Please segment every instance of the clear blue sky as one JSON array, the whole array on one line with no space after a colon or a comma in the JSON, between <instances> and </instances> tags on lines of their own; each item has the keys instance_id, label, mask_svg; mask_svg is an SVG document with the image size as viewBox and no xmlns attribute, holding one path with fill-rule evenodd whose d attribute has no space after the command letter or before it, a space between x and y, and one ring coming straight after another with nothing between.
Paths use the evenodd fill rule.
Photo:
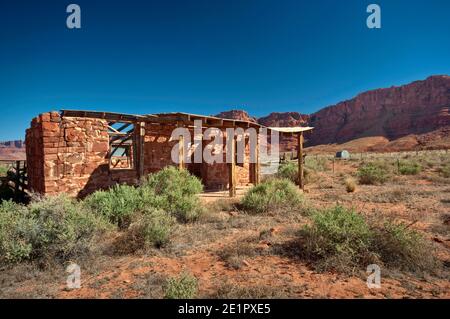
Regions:
<instances>
[{"instance_id":1,"label":"clear blue sky","mask_svg":"<svg viewBox=\"0 0 450 319\"><path fill-rule=\"evenodd\" d=\"M233 108L245 109L254 116L262 116L274 111L294 111L310 113L369 89L403 84L435 74L450 74L450 1L446 0L323 0L319 1L283 0L154 0L101 1L97 0L33 1L0 1L0 140L23 138L31 118L42 112L63 109L86 109L132 113L144 113L178 111L206 114L213 114ZM382 7L382 30L369 30L366 26L366 6L376 2ZM82 12L82 30L71 30L66 27L66 6L71 3L80 4Z\"/></svg>"}]
</instances>

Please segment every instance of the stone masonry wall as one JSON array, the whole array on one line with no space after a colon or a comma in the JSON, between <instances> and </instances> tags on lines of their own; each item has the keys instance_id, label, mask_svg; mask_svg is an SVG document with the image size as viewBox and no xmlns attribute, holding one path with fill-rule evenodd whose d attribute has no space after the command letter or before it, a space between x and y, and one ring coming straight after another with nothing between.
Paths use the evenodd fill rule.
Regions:
<instances>
[{"instance_id":1,"label":"stone masonry wall","mask_svg":"<svg viewBox=\"0 0 450 319\"><path fill-rule=\"evenodd\" d=\"M98 189L108 188L116 183L137 183L137 175L135 170L110 170L108 157L109 143L107 124L106 120L86 118L61 117L58 112L43 113L33 120L30 128L27 132L27 156L29 183L29 188L37 193L49 194L66 193L73 196L84 196Z\"/></svg>"},{"instance_id":2,"label":"stone masonry wall","mask_svg":"<svg viewBox=\"0 0 450 319\"><path fill-rule=\"evenodd\" d=\"M62 193L82 197L99 189L105 189L117 183L138 184L138 178L137 169L110 169L108 156L109 146L108 124L106 120L80 117L63 117L57 112L43 113L32 120L31 126L26 133L26 146L29 187L31 191L48 195ZM177 140L169 141L172 131L176 127L172 125L151 125L147 123L144 147L144 175L154 173L169 165L177 165L172 161L171 154L172 148L177 144ZM202 163L200 164L188 164L187 169L202 179L206 189L226 189L228 185L228 168L226 163L216 163L212 164ZM249 159L249 148L247 143L244 166L236 166L237 181L238 185L248 185L252 180ZM203 141L204 148L211 141Z\"/></svg>"}]
</instances>

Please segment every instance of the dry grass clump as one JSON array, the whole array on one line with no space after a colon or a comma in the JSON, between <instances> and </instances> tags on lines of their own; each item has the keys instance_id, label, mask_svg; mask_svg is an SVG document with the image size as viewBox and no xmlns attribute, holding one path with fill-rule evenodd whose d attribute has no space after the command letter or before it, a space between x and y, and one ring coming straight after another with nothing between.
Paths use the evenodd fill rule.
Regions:
<instances>
[{"instance_id":1,"label":"dry grass clump","mask_svg":"<svg viewBox=\"0 0 450 319\"><path fill-rule=\"evenodd\" d=\"M256 245L255 240L251 239L241 240L236 242L232 245L226 247L222 250L218 252L220 259L224 262L227 267L235 269L239 269L243 267L246 259L254 257L260 255L264 254L264 250Z\"/></svg>"},{"instance_id":2,"label":"dry grass clump","mask_svg":"<svg viewBox=\"0 0 450 319\"><path fill-rule=\"evenodd\" d=\"M356 182L353 178L349 177L344 180L344 181L347 193L352 193L356 191Z\"/></svg>"}]
</instances>

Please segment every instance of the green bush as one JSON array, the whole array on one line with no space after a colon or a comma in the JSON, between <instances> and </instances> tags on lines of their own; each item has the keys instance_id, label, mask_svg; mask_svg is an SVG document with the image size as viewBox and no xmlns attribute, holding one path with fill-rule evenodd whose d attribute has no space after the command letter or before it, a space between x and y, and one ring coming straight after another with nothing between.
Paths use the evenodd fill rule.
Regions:
<instances>
[{"instance_id":1,"label":"green bush","mask_svg":"<svg viewBox=\"0 0 450 319\"><path fill-rule=\"evenodd\" d=\"M0 204L0 260L1 264L8 263L16 263L29 258L33 247L28 237L37 229L35 221L30 218L27 209L23 206L10 201L5 201Z\"/></svg>"},{"instance_id":2,"label":"green bush","mask_svg":"<svg viewBox=\"0 0 450 319\"><path fill-rule=\"evenodd\" d=\"M150 175L142 181L140 191L143 202L150 203L156 207L162 209L176 217L183 222L193 221L198 218L202 211L202 205L197 195L202 192L203 187L199 179L191 174L186 170L180 170L172 166L169 166L158 172Z\"/></svg>"},{"instance_id":3,"label":"green bush","mask_svg":"<svg viewBox=\"0 0 450 319\"><path fill-rule=\"evenodd\" d=\"M116 185L106 191L97 191L86 198L84 201L93 211L108 218L111 222L119 226L119 228L123 229L127 228L130 223L133 214L134 214L141 210L144 204L141 198L140 191L133 186L123 185Z\"/></svg>"},{"instance_id":4,"label":"green bush","mask_svg":"<svg viewBox=\"0 0 450 319\"><path fill-rule=\"evenodd\" d=\"M398 165L399 167L399 173L402 175L416 175L421 172L422 168L422 166L416 162L408 161L399 161Z\"/></svg>"},{"instance_id":5,"label":"green bush","mask_svg":"<svg viewBox=\"0 0 450 319\"><path fill-rule=\"evenodd\" d=\"M100 217L93 214L77 201L62 195L61 196L47 197L32 201L28 207L8 202L3 202L0 207L0 260L4 263L16 263L27 259L32 260L45 260L50 261L54 260L63 262L76 257L81 257L93 251L96 243L96 236L108 229L108 223Z\"/></svg>"},{"instance_id":6,"label":"green bush","mask_svg":"<svg viewBox=\"0 0 450 319\"><path fill-rule=\"evenodd\" d=\"M312 224L305 226L301 231L301 235L304 240L304 252L307 257L316 261L316 267L321 270L336 269L346 272L352 270L355 266L368 259L370 255L369 250L371 242L371 231L363 216L356 213L341 206L336 207L322 211L317 212L312 215Z\"/></svg>"},{"instance_id":7,"label":"green bush","mask_svg":"<svg viewBox=\"0 0 450 319\"><path fill-rule=\"evenodd\" d=\"M251 213L258 214L270 212L295 210L298 209L303 200L302 196L295 185L291 181L284 179L272 179L253 187L249 190L241 201L241 205L246 212Z\"/></svg>"},{"instance_id":8,"label":"green bush","mask_svg":"<svg viewBox=\"0 0 450 319\"><path fill-rule=\"evenodd\" d=\"M195 298L198 292L198 283L196 278L186 273L179 275L181 276L169 278L166 282L165 286L163 287L166 299L191 299Z\"/></svg>"},{"instance_id":9,"label":"green bush","mask_svg":"<svg viewBox=\"0 0 450 319\"><path fill-rule=\"evenodd\" d=\"M276 174L276 178L289 180L294 183L298 185L298 162L287 162L280 165ZM303 171L304 179L304 184L314 183L317 179L317 172L325 170L326 169L317 164L314 165L304 166L304 173ZM315 161L312 163L316 163Z\"/></svg>"},{"instance_id":10,"label":"green bush","mask_svg":"<svg viewBox=\"0 0 450 319\"><path fill-rule=\"evenodd\" d=\"M389 172L385 166L381 164L377 163L366 163L359 167L357 175L358 175L359 183L369 185L382 184L387 181Z\"/></svg>"},{"instance_id":11,"label":"green bush","mask_svg":"<svg viewBox=\"0 0 450 319\"><path fill-rule=\"evenodd\" d=\"M433 272L437 268L439 263L432 253L433 250L430 244L416 231L410 229L403 224L396 224L391 222L387 222L381 227L374 227L374 233L373 248L377 253L385 264L390 267L415 272Z\"/></svg>"},{"instance_id":12,"label":"green bush","mask_svg":"<svg viewBox=\"0 0 450 319\"><path fill-rule=\"evenodd\" d=\"M151 246L160 247L164 246L169 240L170 235L176 222L175 218L168 213L164 211L155 209L146 209L136 222L131 225L131 231L137 236L141 236L143 244L147 247Z\"/></svg>"},{"instance_id":13,"label":"green bush","mask_svg":"<svg viewBox=\"0 0 450 319\"><path fill-rule=\"evenodd\" d=\"M291 162L281 164L278 168L277 177L281 179L286 179L296 184L298 184L298 164Z\"/></svg>"}]
</instances>

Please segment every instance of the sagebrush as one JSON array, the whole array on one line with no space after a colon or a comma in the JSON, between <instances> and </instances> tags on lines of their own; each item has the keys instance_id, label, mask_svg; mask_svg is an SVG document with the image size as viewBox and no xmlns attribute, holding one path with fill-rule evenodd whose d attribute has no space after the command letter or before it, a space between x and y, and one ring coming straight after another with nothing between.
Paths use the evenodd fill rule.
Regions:
<instances>
[{"instance_id":1,"label":"sagebrush","mask_svg":"<svg viewBox=\"0 0 450 319\"><path fill-rule=\"evenodd\" d=\"M242 207L247 213L259 214L271 212L278 212L295 211L299 209L301 204L303 201L303 197L296 186L290 181L286 179L271 179L251 188L244 196L241 202Z\"/></svg>"}]
</instances>

